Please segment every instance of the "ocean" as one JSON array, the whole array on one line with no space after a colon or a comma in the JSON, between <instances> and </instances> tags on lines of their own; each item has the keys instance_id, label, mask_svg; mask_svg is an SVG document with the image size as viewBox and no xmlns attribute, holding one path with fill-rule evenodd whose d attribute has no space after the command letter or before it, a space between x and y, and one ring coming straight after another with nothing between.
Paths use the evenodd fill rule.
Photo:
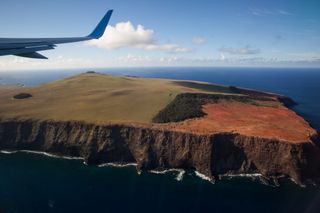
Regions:
<instances>
[{"instance_id":1,"label":"ocean","mask_svg":"<svg viewBox=\"0 0 320 213\"><path fill-rule=\"evenodd\" d=\"M309 185L303 187L284 179L280 181L280 187L266 185L256 177L226 177L221 181L213 184L199 177L192 171L187 171L183 176L177 172L171 172L164 174L144 173L138 174L133 166L119 168L109 166L105 167L91 166L84 165L81 160L70 160L50 157L33 153L20 153L8 154L0 153L0 212L316 212L320 212L320 187ZM294 99L299 104L293 109L308 120L314 128L320 130L320 69L276 68L117 68L115 69L94 69L99 72L117 75L125 75L188 80L196 80L255 89L284 94ZM73 75L87 70L77 70L36 71L24 72L0 72L0 84L22 84L31 86Z\"/></svg>"}]
</instances>

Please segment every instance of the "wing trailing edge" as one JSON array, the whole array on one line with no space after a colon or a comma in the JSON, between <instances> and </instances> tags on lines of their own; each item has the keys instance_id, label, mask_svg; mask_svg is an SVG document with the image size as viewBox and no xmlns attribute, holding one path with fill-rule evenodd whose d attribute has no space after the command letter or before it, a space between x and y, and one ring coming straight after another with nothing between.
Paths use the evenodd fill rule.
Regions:
<instances>
[{"instance_id":1,"label":"wing trailing edge","mask_svg":"<svg viewBox=\"0 0 320 213\"><path fill-rule=\"evenodd\" d=\"M48 59L48 58L36 52L32 52L30 53L15 54L13 55L27 58L42 59Z\"/></svg>"}]
</instances>

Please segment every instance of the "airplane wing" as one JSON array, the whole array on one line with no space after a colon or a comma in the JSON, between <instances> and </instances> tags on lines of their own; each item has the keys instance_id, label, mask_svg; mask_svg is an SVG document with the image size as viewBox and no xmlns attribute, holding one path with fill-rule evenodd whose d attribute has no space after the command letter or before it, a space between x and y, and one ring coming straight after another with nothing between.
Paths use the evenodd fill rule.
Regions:
<instances>
[{"instance_id":1,"label":"airplane wing","mask_svg":"<svg viewBox=\"0 0 320 213\"><path fill-rule=\"evenodd\" d=\"M106 28L108 24L113 11L114 10L109 10L105 15L100 22L93 31L92 33L87 36L81 37L59 38L0 38L0 56L9 55L13 55L23 57L41 59L46 59L48 58L38 53L38 51L50 50L55 48L57 44L77 42L95 39L99 39L103 35Z\"/></svg>"}]
</instances>

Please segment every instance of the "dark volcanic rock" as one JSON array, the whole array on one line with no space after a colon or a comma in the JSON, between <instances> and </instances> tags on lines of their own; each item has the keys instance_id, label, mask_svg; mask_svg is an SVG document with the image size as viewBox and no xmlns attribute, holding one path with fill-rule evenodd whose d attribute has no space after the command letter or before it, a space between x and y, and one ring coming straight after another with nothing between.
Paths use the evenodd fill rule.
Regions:
<instances>
[{"instance_id":1,"label":"dark volcanic rock","mask_svg":"<svg viewBox=\"0 0 320 213\"><path fill-rule=\"evenodd\" d=\"M83 157L88 164L99 164L111 162L116 163L137 163L138 170L166 169L171 168L194 169L211 178L226 174L260 173L267 177L285 175L292 178L299 183L304 182L309 179L316 180L320 178L320 148L316 145L319 141L301 143L297 144L277 140L246 136L233 133L219 133L211 135L201 135L126 125L97 125L78 122L30 121L1 121L0 126L0 149L7 150L30 150L43 151L60 155L67 155L77 157ZM313 140L319 140L319 136L313 136Z\"/></svg>"}]
</instances>

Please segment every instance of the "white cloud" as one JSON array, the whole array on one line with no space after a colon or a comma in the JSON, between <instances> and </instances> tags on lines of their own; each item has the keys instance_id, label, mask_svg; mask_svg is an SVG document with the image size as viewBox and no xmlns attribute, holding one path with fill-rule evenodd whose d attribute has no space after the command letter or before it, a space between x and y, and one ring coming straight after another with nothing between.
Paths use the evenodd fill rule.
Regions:
<instances>
[{"instance_id":1,"label":"white cloud","mask_svg":"<svg viewBox=\"0 0 320 213\"><path fill-rule=\"evenodd\" d=\"M257 16L275 16L280 15L289 16L293 15L292 13L282 9L276 9L272 10L264 9L253 8L255 9L250 9L251 14Z\"/></svg>"},{"instance_id":2,"label":"white cloud","mask_svg":"<svg viewBox=\"0 0 320 213\"><path fill-rule=\"evenodd\" d=\"M48 60L38 60L19 57L13 56L8 56L6 57L1 57L0 60L0 72L3 71L10 70L41 69L49 69L70 68L87 67L91 67L97 64L98 63L94 61L89 59L81 58L69 58L62 56L53 57Z\"/></svg>"},{"instance_id":3,"label":"white cloud","mask_svg":"<svg viewBox=\"0 0 320 213\"><path fill-rule=\"evenodd\" d=\"M193 43L198 45L205 44L207 40L205 39L207 38L200 37L196 37L194 38L193 39Z\"/></svg>"},{"instance_id":4,"label":"white cloud","mask_svg":"<svg viewBox=\"0 0 320 213\"><path fill-rule=\"evenodd\" d=\"M150 56L142 56L130 54L127 54L129 55L119 57L118 56L117 61L125 63L138 62L148 62L152 61L152 60Z\"/></svg>"},{"instance_id":5,"label":"white cloud","mask_svg":"<svg viewBox=\"0 0 320 213\"><path fill-rule=\"evenodd\" d=\"M225 55L222 53L220 53L220 61L225 61Z\"/></svg>"},{"instance_id":6,"label":"white cloud","mask_svg":"<svg viewBox=\"0 0 320 213\"><path fill-rule=\"evenodd\" d=\"M235 57L231 57L229 58L225 58L224 61L220 61L221 66L223 64L229 66L247 66L264 67L269 67L267 66L275 67L273 66L280 67L311 67L319 67L320 63L320 57L308 58L290 58L268 57L239 57L241 58ZM216 64L219 64L219 61L215 61Z\"/></svg>"},{"instance_id":7,"label":"white cloud","mask_svg":"<svg viewBox=\"0 0 320 213\"><path fill-rule=\"evenodd\" d=\"M190 52L192 49L182 47L176 44L159 44L155 38L155 34L153 29L147 29L143 26L139 24L136 28L130 21L127 22L121 22L113 26L108 26L104 35L98 40L93 40L88 42L88 44L103 48L110 50L123 48L128 47L142 49L152 51L150 50L159 51L163 51L173 53L183 53Z\"/></svg>"},{"instance_id":8,"label":"white cloud","mask_svg":"<svg viewBox=\"0 0 320 213\"><path fill-rule=\"evenodd\" d=\"M289 16L293 15L293 14L289 12L284 10L278 9L277 12L278 14L283 15L289 15Z\"/></svg>"},{"instance_id":9,"label":"white cloud","mask_svg":"<svg viewBox=\"0 0 320 213\"><path fill-rule=\"evenodd\" d=\"M166 56L158 57L152 57L144 55L140 55L128 54L128 55L120 57L117 58L116 61L127 64L133 64L137 65L138 64L143 66L148 65L154 66L154 65L158 66L179 65L202 65L211 64L217 60L211 57L197 57L195 58L175 56L175 55Z\"/></svg>"},{"instance_id":10,"label":"white cloud","mask_svg":"<svg viewBox=\"0 0 320 213\"><path fill-rule=\"evenodd\" d=\"M145 64L158 64L162 63L164 64L181 61L182 58L177 56L159 57L152 57L145 55L140 55L128 54L125 56L121 56L115 59L119 62L121 63L132 64L138 64L138 63L142 65Z\"/></svg>"},{"instance_id":11,"label":"white cloud","mask_svg":"<svg viewBox=\"0 0 320 213\"><path fill-rule=\"evenodd\" d=\"M320 57L308 58L310 59L304 58L295 58L290 59L286 58L270 57L259 57L245 56L239 57L235 56L231 56L227 58L223 53L221 53L215 57L186 57L176 56L156 57L152 57L144 55L137 55L129 54L126 56L117 58L119 59L116 60L125 65L150 66L207 66L253 66L257 67L280 66L278 67L287 66L319 66L320 62Z\"/></svg>"},{"instance_id":12,"label":"white cloud","mask_svg":"<svg viewBox=\"0 0 320 213\"><path fill-rule=\"evenodd\" d=\"M0 57L0 73L10 70L29 70L62 69L74 68L85 69L92 69L100 67L143 67L194 66L246 66L266 67L270 66L277 67L277 66L282 67L290 66L295 67L320 67L320 54L316 52L294 53L285 53L277 54L272 57L268 57L253 55L233 55L220 52L209 56L185 55L176 55L172 54L168 55L164 54L160 55L136 54L129 54L121 56L105 57L90 59L81 57L63 56L50 57L50 60L38 60L16 57Z\"/></svg>"},{"instance_id":13,"label":"white cloud","mask_svg":"<svg viewBox=\"0 0 320 213\"><path fill-rule=\"evenodd\" d=\"M254 49L249 46L251 45L248 45L242 48L223 47L218 50L222 53L226 53L232 55L248 55L259 54L261 52L260 49Z\"/></svg>"}]
</instances>

